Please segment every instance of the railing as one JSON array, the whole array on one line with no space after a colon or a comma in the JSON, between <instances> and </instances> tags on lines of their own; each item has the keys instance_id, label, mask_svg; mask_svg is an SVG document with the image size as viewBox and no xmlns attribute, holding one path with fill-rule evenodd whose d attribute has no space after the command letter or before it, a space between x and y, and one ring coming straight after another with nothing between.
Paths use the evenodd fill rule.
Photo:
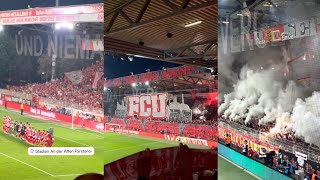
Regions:
<instances>
[{"instance_id":1,"label":"railing","mask_svg":"<svg viewBox=\"0 0 320 180\"><path fill-rule=\"evenodd\" d=\"M296 142L285 139L275 138L277 137L273 138L268 137L261 132L257 130L236 123L231 121L227 121L224 119L219 119L219 127L222 127L250 137L254 139L262 141L270 145L274 146L291 153L295 154L296 151L304 154L308 155L308 159L317 163L320 163L320 149L315 147L309 146L303 143Z\"/></svg>"},{"instance_id":2,"label":"railing","mask_svg":"<svg viewBox=\"0 0 320 180\"><path fill-rule=\"evenodd\" d=\"M74 103L72 103L65 101L52 99L48 98L40 97L40 99L41 103L53 105L57 106L61 106L70 109L77 109L86 112L90 112L94 114L99 114L103 115L104 113L102 108L99 109L83 105L79 105ZM24 99L32 100L32 95L25 93L13 91L2 89L0 89L0 93Z\"/></svg>"}]
</instances>

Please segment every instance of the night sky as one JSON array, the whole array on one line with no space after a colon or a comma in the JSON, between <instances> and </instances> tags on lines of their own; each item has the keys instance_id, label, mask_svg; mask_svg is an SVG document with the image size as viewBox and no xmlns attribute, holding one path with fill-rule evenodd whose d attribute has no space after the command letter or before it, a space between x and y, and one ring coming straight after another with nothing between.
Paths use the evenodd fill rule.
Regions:
<instances>
[{"instance_id":1,"label":"night sky","mask_svg":"<svg viewBox=\"0 0 320 180\"><path fill-rule=\"evenodd\" d=\"M145 73L147 69L151 69L149 70L152 71L160 70L164 67L167 68L181 66L176 64L158 61L155 60L145 59L134 57L133 61L129 61L126 57L123 61L118 57L109 56L105 56L104 70L105 72L105 78L110 79L131 75L130 71L135 73L133 74L138 74Z\"/></svg>"},{"instance_id":2,"label":"night sky","mask_svg":"<svg viewBox=\"0 0 320 180\"><path fill-rule=\"evenodd\" d=\"M50 7L55 6L55 4L56 0L0 0L0 9L1 11L8 10L27 9L29 4L32 8L38 7ZM60 6L75 5L86 4L103 3L103 0L60 0Z\"/></svg>"}]
</instances>

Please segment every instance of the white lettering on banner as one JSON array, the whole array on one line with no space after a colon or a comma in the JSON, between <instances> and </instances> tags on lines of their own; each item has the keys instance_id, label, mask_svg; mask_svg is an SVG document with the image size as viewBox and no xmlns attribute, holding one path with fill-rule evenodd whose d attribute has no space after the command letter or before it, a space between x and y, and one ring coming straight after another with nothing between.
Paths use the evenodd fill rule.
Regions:
<instances>
[{"instance_id":1,"label":"white lettering on banner","mask_svg":"<svg viewBox=\"0 0 320 180\"><path fill-rule=\"evenodd\" d=\"M4 11L0 12L0 18L9 18L26 17L30 17L48 15L69 15L82 14L86 14L103 13L104 7L102 3L98 3L100 4L96 4L77 6L70 6L50 8L40 8L28 9L8 11Z\"/></svg>"},{"instance_id":2,"label":"white lettering on banner","mask_svg":"<svg viewBox=\"0 0 320 180\"><path fill-rule=\"evenodd\" d=\"M16 46L16 51L18 55L30 56L34 56L38 57L44 54L47 53L47 56L51 57L54 55L58 55L58 58L67 59L94 59L94 55L99 54L97 55L103 56L103 39L101 35L98 34L94 35L88 35L84 36L76 35L59 35L51 36L53 35L43 36L38 35L34 36L17 35L15 36ZM89 48L82 47L85 41L89 41ZM48 42L47 47L47 52L44 52L44 46L45 48L44 42ZM90 47L90 43L91 45L94 40L95 42L91 49ZM90 53L92 57L89 57ZM100 47L102 44L102 48ZM92 53L89 52L92 51Z\"/></svg>"},{"instance_id":3,"label":"white lettering on banner","mask_svg":"<svg viewBox=\"0 0 320 180\"><path fill-rule=\"evenodd\" d=\"M104 128L104 127L103 123L98 123L96 126L97 129L99 130L103 130Z\"/></svg>"},{"instance_id":4,"label":"white lettering on banner","mask_svg":"<svg viewBox=\"0 0 320 180\"><path fill-rule=\"evenodd\" d=\"M139 135L139 132L138 131L126 130L120 129L116 129L115 131L121 133L132 134ZM110 128L110 131L114 131L115 130L112 128Z\"/></svg>"},{"instance_id":5,"label":"white lettering on banner","mask_svg":"<svg viewBox=\"0 0 320 180\"><path fill-rule=\"evenodd\" d=\"M78 15L62 15L48 16L28 17L5 18L1 19L0 17L0 25L13 25L20 24L18 25L27 24L39 24L52 23L71 22L103 22L103 17L102 19L101 14L80 14Z\"/></svg>"},{"instance_id":6,"label":"white lettering on banner","mask_svg":"<svg viewBox=\"0 0 320 180\"><path fill-rule=\"evenodd\" d=\"M40 115L52 118L56 118L56 114L52 112L47 112L40 109L32 108L30 108L30 112L37 115Z\"/></svg>"},{"instance_id":7,"label":"white lettering on banner","mask_svg":"<svg viewBox=\"0 0 320 180\"><path fill-rule=\"evenodd\" d=\"M184 137L177 136L165 135L165 139L167 140L174 141L180 141L180 142L192 144L197 145L204 146L208 146L208 144L207 140L199 139Z\"/></svg>"},{"instance_id":8,"label":"white lettering on banner","mask_svg":"<svg viewBox=\"0 0 320 180\"><path fill-rule=\"evenodd\" d=\"M296 151L295 154L296 157L301 158L299 159L307 160L307 155L304 154Z\"/></svg>"},{"instance_id":9,"label":"white lettering on banner","mask_svg":"<svg viewBox=\"0 0 320 180\"><path fill-rule=\"evenodd\" d=\"M31 108L30 107L30 112L36 114L37 114L37 109Z\"/></svg>"},{"instance_id":10,"label":"white lettering on banner","mask_svg":"<svg viewBox=\"0 0 320 180\"><path fill-rule=\"evenodd\" d=\"M56 118L56 117L55 113L51 112L49 112L41 111L41 115L52 118Z\"/></svg>"},{"instance_id":11,"label":"white lettering on banner","mask_svg":"<svg viewBox=\"0 0 320 180\"><path fill-rule=\"evenodd\" d=\"M167 94L148 94L150 95L133 96L129 96L127 99L128 103L128 117L132 117L137 116L140 118L162 118L166 117L167 110Z\"/></svg>"}]
</instances>

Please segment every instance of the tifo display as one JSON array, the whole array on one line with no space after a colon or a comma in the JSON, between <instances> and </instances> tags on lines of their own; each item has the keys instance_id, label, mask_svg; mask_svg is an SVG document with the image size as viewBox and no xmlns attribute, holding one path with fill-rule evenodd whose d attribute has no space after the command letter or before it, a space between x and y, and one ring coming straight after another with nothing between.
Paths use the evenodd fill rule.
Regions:
<instances>
[{"instance_id":1,"label":"tifo display","mask_svg":"<svg viewBox=\"0 0 320 180\"><path fill-rule=\"evenodd\" d=\"M6 134L11 135L23 141L24 141L33 146L50 147L53 145L54 140L53 133L53 129L49 129L49 131L44 131L38 130L30 126L28 122L24 124L21 122L16 121L7 116L4 116L3 127L3 132Z\"/></svg>"}]
</instances>

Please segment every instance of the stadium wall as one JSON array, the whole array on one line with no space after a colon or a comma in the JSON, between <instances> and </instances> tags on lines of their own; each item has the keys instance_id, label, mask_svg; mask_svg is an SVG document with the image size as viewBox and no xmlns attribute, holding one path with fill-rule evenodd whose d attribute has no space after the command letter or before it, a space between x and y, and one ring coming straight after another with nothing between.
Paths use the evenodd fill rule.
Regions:
<instances>
[{"instance_id":1,"label":"stadium wall","mask_svg":"<svg viewBox=\"0 0 320 180\"><path fill-rule=\"evenodd\" d=\"M292 180L292 179L284 175L279 172L272 169L243 155L234 150L223 145L219 143L218 146L218 153L242 168L265 180Z\"/></svg>"},{"instance_id":2,"label":"stadium wall","mask_svg":"<svg viewBox=\"0 0 320 180\"><path fill-rule=\"evenodd\" d=\"M34 108L30 106L26 105L24 107L24 112L47 118L53 121L63 121L63 122L68 124L72 124L72 116L49 111L38 108ZM79 126L93 130L98 131L104 130L104 123L102 122L93 121L80 118L75 118L73 119L73 123L75 126ZM7 108L9 108L20 111L20 105L19 103L11 102L7 102ZM0 102L0 106L4 106L4 103L1 99Z\"/></svg>"},{"instance_id":3,"label":"stadium wall","mask_svg":"<svg viewBox=\"0 0 320 180\"><path fill-rule=\"evenodd\" d=\"M218 143L213 141L209 141L201 139L191 138L179 136L163 134L152 133L148 132L135 131L122 129L117 129L116 132L127 134L132 134L140 136L155 138L165 140L176 141L184 143L197 145L202 146L212 147L216 148L218 145ZM106 131L112 132L114 131L111 127L110 129L106 129Z\"/></svg>"}]
</instances>

